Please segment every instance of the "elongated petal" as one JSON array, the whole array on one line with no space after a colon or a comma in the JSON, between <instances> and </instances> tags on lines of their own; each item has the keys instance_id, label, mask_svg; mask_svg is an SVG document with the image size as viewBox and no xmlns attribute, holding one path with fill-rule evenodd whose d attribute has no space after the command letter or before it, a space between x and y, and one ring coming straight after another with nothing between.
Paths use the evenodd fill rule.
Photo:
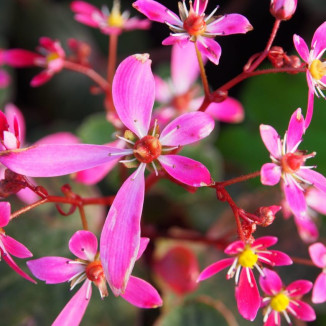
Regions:
<instances>
[{"instance_id":1,"label":"elongated petal","mask_svg":"<svg viewBox=\"0 0 326 326\"><path fill-rule=\"evenodd\" d=\"M0 89L6 88L10 85L11 81L11 77L9 73L5 70L4 69L0 69Z\"/></svg>"},{"instance_id":2,"label":"elongated petal","mask_svg":"<svg viewBox=\"0 0 326 326\"><path fill-rule=\"evenodd\" d=\"M210 185L212 181L210 174L207 168L201 163L192 159L178 155L161 155L158 159L167 173L171 175L175 179L183 183L194 187L198 187Z\"/></svg>"},{"instance_id":3,"label":"elongated petal","mask_svg":"<svg viewBox=\"0 0 326 326\"><path fill-rule=\"evenodd\" d=\"M286 287L286 289L289 293L290 296L294 298L300 296L304 296L302 295L309 293L312 288L313 285L312 282L305 280L298 280L293 282Z\"/></svg>"},{"instance_id":4,"label":"elongated petal","mask_svg":"<svg viewBox=\"0 0 326 326\"><path fill-rule=\"evenodd\" d=\"M305 62L308 62L309 58L309 50L307 45L305 41L298 35L294 34L293 39L294 45L297 51L301 57Z\"/></svg>"},{"instance_id":5,"label":"elongated petal","mask_svg":"<svg viewBox=\"0 0 326 326\"><path fill-rule=\"evenodd\" d=\"M311 306L304 302L300 300L296 300L295 303L291 302L290 302L289 306L295 313L295 317L301 320L308 321L312 321L316 319L316 315L314 310Z\"/></svg>"},{"instance_id":6,"label":"elongated petal","mask_svg":"<svg viewBox=\"0 0 326 326\"><path fill-rule=\"evenodd\" d=\"M242 104L237 100L233 98L229 97L227 99L220 103L211 103L208 107L205 112L215 119L222 122L231 123L237 123L241 122L244 118L244 110Z\"/></svg>"},{"instance_id":7,"label":"elongated petal","mask_svg":"<svg viewBox=\"0 0 326 326\"><path fill-rule=\"evenodd\" d=\"M216 65L218 65L221 54L221 48L219 44L214 40L210 38L204 37L199 37L197 43L198 48L200 52Z\"/></svg>"},{"instance_id":8,"label":"elongated petal","mask_svg":"<svg viewBox=\"0 0 326 326\"><path fill-rule=\"evenodd\" d=\"M18 68L24 67L35 66L35 61L36 63L37 59L43 58L43 57L36 53L27 50L19 49L12 49L4 51L4 61L7 65Z\"/></svg>"},{"instance_id":9,"label":"elongated petal","mask_svg":"<svg viewBox=\"0 0 326 326\"><path fill-rule=\"evenodd\" d=\"M288 183L287 185L283 184L283 190L287 201L289 206L293 213L300 216L301 214L305 214L307 207L304 195L301 189L299 189L292 179L290 178L287 179Z\"/></svg>"},{"instance_id":10,"label":"elongated petal","mask_svg":"<svg viewBox=\"0 0 326 326\"><path fill-rule=\"evenodd\" d=\"M271 246L272 246L277 243L278 239L277 237L271 236L265 236L263 237L257 238L253 243L251 247L256 250L259 249L267 248Z\"/></svg>"},{"instance_id":11,"label":"elongated petal","mask_svg":"<svg viewBox=\"0 0 326 326\"><path fill-rule=\"evenodd\" d=\"M42 144L40 145L32 146L28 148L9 151L4 151L0 153L0 162L10 169L19 174L35 177L46 177L63 175L94 167L108 162L114 160L118 157L125 155L125 150L101 145L75 144Z\"/></svg>"},{"instance_id":12,"label":"elongated petal","mask_svg":"<svg viewBox=\"0 0 326 326\"><path fill-rule=\"evenodd\" d=\"M199 66L194 44L192 42L188 42L184 47L180 47L180 46L176 44L172 46L171 65L171 76L174 88L177 94L183 94L190 90L199 75Z\"/></svg>"},{"instance_id":13,"label":"elongated petal","mask_svg":"<svg viewBox=\"0 0 326 326\"><path fill-rule=\"evenodd\" d=\"M91 27L98 28L99 26L99 22L98 20L94 20L92 16L91 15L81 14L75 14L74 19L78 22L86 25ZM100 14L97 14L102 16L101 12Z\"/></svg>"},{"instance_id":14,"label":"elongated petal","mask_svg":"<svg viewBox=\"0 0 326 326\"><path fill-rule=\"evenodd\" d=\"M272 266L280 266L289 265L293 263L290 257L286 254L280 251L272 250L271 250L267 252L269 253L258 253L259 260L264 263L268 264Z\"/></svg>"},{"instance_id":15,"label":"elongated petal","mask_svg":"<svg viewBox=\"0 0 326 326\"><path fill-rule=\"evenodd\" d=\"M227 258L219 261L210 265L203 270L198 277L197 282L199 282L207 279L211 277L222 270L229 266L231 266L234 260L234 258Z\"/></svg>"},{"instance_id":16,"label":"elongated petal","mask_svg":"<svg viewBox=\"0 0 326 326\"><path fill-rule=\"evenodd\" d=\"M268 295L272 296L280 292L283 286L282 281L277 273L267 268L264 268L263 270L265 277L260 276L259 281L259 283L263 291Z\"/></svg>"},{"instance_id":17,"label":"elongated petal","mask_svg":"<svg viewBox=\"0 0 326 326\"><path fill-rule=\"evenodd\" d=\"M326 178L321 174L313 170L309 169L301 169L297 171L297 175L298 175L305 180L306 180L318 189L323 192L326 193Z\"/></svg>"},{"instance_id":18,"label":"elongated petal","mask_svg":"<svg viewBox=\"0 0 326 326\"><path fill-rule=\"evenodd\" d=\"M6 262L15 272L29 281L33 283L35 283L37 282L33 279L18 266L9 254L2 251L0 247L0 254L1 256Z\"/></svg>"},{"instance_id":19,"label":"elongated petal","mask_svg":"<svg viewBox=\"0 0 326 326\"><path fill-rule=\"evenodd\" d=\"M208 0L194 0L194 4L193 7L195 11L198 15L201 15L203 12L204 14L208 3Z\"/></svg>"},{"instance_id":20,"label":"elongated petal","mask_svg":"<svg viewBox=\"0 0 326 326\"><path fill-rule=\"evenodd\" d=\"M86 2L82 1L73 1L70 5L71 10L76 13L88 15L90 15L90 16L95 13L99 13L100 15L101 11L99 9L92 5Z\"/></svg>"},{"instance_id":21,"label":"elongated petal","mask_svg":"<svg viewBox=\"0 0 326 326\"><path fill-rule=\"evenodd\" d=\"M308 206L309 206L318 212L322 214L326 215L326 193L319 190L315 188L309 188L309 189L306 194L306 198Z\"/></svg>"},{"instance_id":22,"label":"elongated petal","mask_svg":"<svg viewBox=\"0 0 326 326\"><path fill-rule=\"evenodd\" d=\"M278 183L279 183L281 176L281 167L273 163L267 163L262 166L260 174L261 174L261 183L264 185L274 186L275 185Z\"/></svg>"},{"instance_id":23,"label":"elongated petal","mask_svg":"<svg viewBox=\"0 0 326 326\"><path fill-rule=\"evenodd\" d=\"M48 284L53 284L65 282L69 280L73 277L79 273L83 272L85 269L85 265L76 263L76 262L70 259L62 257L56 257L44 257L37 259L28 261L27 264L28 267L36 278L46 282Z\"/></svg>"},{"instance_id":24,"label":"elongated petal","mask_svg":"<svg viewBox=\"0 0 326 326\"><path fill-rule=\"evenodd\" d=\"M181 47L182 48L186 47L190 42L190 36L187 34L184 34L176 36L172 35L171 35L163 40L162 43L162 45L177 45Z\"/></svg>"},{"instance_id":25,"label":"elongated petal","mask_svg":"<svg viewBox=\"0 0 326 326\"><path fill-rule=\"evenodd\" d=\"M179 17L174 13L161 4L155 1L151 0L137 0L132 4L134 8L143 14L148 18L153 21L164 23L167 22L174 25L178 24L182 24L182 23Z\"/></svg>"},{"instance_id":26,"label":"elongated petal","mask_svg":"<svg viewBox=\"0 0 326 326\"><path fill-rule=\"evenodd\" d=\"M226 35L242 33L247 33L247 32L252 30L253 28L247 18L242 15L238 14L227 14L213 22L209 24L208 25L206 31L212 33L220 35Z\"/></svg>"},{"instance_id":27,"label":"elongated petal","mask_svg":"<svg viewBox=\"0 0 326 326\"><path fill-rule=\"evenodd\" d=\"M22 113L14 104L10 103L5 106L5 107L4 111L8 121L10 128L10 130L17 134L16 136L19 140L21 144L23 144L25 140L25 121L24 117Z\"/></svg>"},{"instance_id":28,"label":"elongated petal","mask_svg":"<svg viewBox=\"0 0 326 326\"><path fill-rule=\"evenodd\" d=\"M305 120L305 130L308 128L311 122L313 114L314 104L314 90L313 86L311 87L309 87L308 95L308 99L307 110ZM309 81L311 84L311 77L310 72L308 69L306 73L308 84L309 86Z\"/></svg>"},{"instance_id":29,"label":"elongated petal","mask_svg":"<svg viewBox=\"0 0 326 326\"><path fill-rule=\"evenodd\" d=\"M300 216L294 215L296 226L297 224L298 232L303 241L307 243L311 243L317 240L319 236L319 233L318 228L312 219L308 214L301 214Z\"/></svg>"},{"instance_id":30,"label":"elongated petal","mask_svg":"<svg viewBox=\"0 0 326 326\"><path fill-rule=\"evenodd\" d=\"M57 133L51 134L42 138L37 141L34 145L45 144L76 144L80 143L80 141L78 137L69 132L59 132Z\"/></svg>"},{"instance_id":31,"label":"elongated petal","mask_svg":"<svg viewBox=\"0 0 326 326\"><path fill-rule=\"evenodd\" d=\"M84 260L93 261L97 252L98 244L96 236L91 232L89 231L84 230L80 230L75 233L74 234L69 241L69 248L72 253L79 258Z\"/></svg>"},{"instance_id":32,"label":"elongated petal","mask_svg":"<svg viewBox=\"0 0 326 326\"><path fill-rule=\"evenodd\" d=\"M233 255L237 254L244 250L244 248L245 246L243 241L239 240L233 242L226 247L224 251L226 254Z\"/></svg>"},{"instance_id":33,"label":"elongated petal","mask_svg":"<svg viewBox=\"0 0 326 326\"><path fill-rule=\"evenodd\" d=\"M9 223L11 211L11 206L9 202L0 202L0 227L4 227Z\"/></svg>"},{"instance_id":34,"label":"elongated petal","mask_svg":"<svg viewBox=\"0 0 326 326\"><path fill-rule=\"evenodd\" d=\"M249 268L242 268L240 274L239 283L236 289L236 294L235 292L239 313L246 319L252 321L255 319L258 310L260 306L260 297L256 282L252 270ZM248 276L246 271L247 269L250 279L249 283Z\"/></svg>"},{"instance_id":35,"label":"elongated petal","mask_svg":"<svg viewBox=\"0 0 326 326\"><path fill-rule=\"evenodd\" d=\"M92 289L89 281L85 281L82 286L70 300L63 309L53 323L52 326L78 326L80 323L87 308L92 293Z\"/></svg>"},{"instance_id":36,"label":"elongated petal","mask_svg":"<svg viewBox=\"0 0 326 326\"><path fill-rule=\"evenodd\" d=\"M48 70L45 70L43 71L35 76L36 77L33 77L30 83L31 86L34 87L38 87L44 84L50 80L52 78L53 74L53 73Z\"/></svg>"},{"instance_id":37,"label":"elongated petal","mask_svg":"<svg viewBox=\"0 0 326 326\"><path fill-rule=\"evenodd\" d=\"M260 134L263 141L266 147L270 153L275 159L280 158L282 154L281 151L281 143L280 138L278 134L274 128L268 125L265 125L261 124L260 127Z\"/></svg>"},{"instance_id":38,"label":"elongated petal","mask_svg":"<svg viewBox=\"0 0 326 326\"><path fill-rule=\"evenodd\" d=\"M146 249L148 244L150 240L149 238L142 237L140 240L140 245L138 253L136 259L137 261L140 258Z\"/></svg>"},{"instance_id":39,"label":"elongated petal","mask_svg":"<svg viewBox=\"0 0 326 326\"><path fill-rule=\"evenodd\" d=\"M311 258L313 262L317 267L324 268L326 267L326 248L322 243L318 242L319 243L315 243L309 246L309 253Z\"/></svg>"},{"instance_id":40,"label":"elongated petal","mask_svg":"<svg viewBox=\"0 0 326 326\"><path fill-rule=\"evenodd\" d=\"M323 272L319 274L314 284L313 290L312 293L312 302L316 304L325 302L326 300L326 273L324 272Z\"/></svg>"},{"instance_id":41,"label":"elongated petal","mask_svg":"<svg viewBox=\"0 0 326 326\"><path fill-rule=\"evenodd\" d=\"M24 245L11 237L7 235L2 235L1 234L0 239L4 246L7 252L12 255L19 258L25 258L32 257L33 255Z\"/></svg>"},{"instance_id":42,"label":"elongated petal","mask_svg":"<svg viewBox=\"0 0 326 326\"><path fill-rule=\"evenodd\" d=\"M324 22L318 27L314 34L311 44L311 48L313 49L314 57L315 58L319 56L321 52L325 50L326 46L326 22Z\"/></svg>"},{"instance_id":43,"label":"elongated petal","mask_svg":"<svg viewBox=\"0 0 326 326\"><path fill-rule=\"evenodd\" d=\"M207 114L203 112L190 112L182 115L175 119L165 127L161 134L159 139L161 144L164 146L182 146L196 142L206 137L211 133L214 128L215 123L213 119Z\"/></svg>"},{"instance_id":44,"label":"elongated petal","mask_svg":"<svg viewBox=\"0 0 326 326\"><path fill-rule=\"evenodd\" d=\"M121 295L125 300L137 307L144 308L155 308L161 306L163 302L159 294L155 288L147 282L143 280L136 277L131 276L130 278L124 294Z\"/></svg>"},{"instance_id":45,"label":"elongated petal","mask_svg":"<svg viewBox=\"0 0 326 326\"><path fill-rule=\"evenodd\" d=\"M276 311L272 310L269 315L266 322L265 321L264 326L281 326L281 320L280 313Z\"/></svg>"},{"instance_id":46,"label":"elongated petal","mask_svg":"<svg viewBox=\"0 0 326 326\"><path fill-rule=\"evenodd\" d=\"M102 231L100 243L100 254L102 263L106 278L111 288L115 295L123 294L126 288L131 273L139 251L140 243L140 220L143 206L144 196L144 169L138 171L137 169L124 183L118 192L108 214Z\"/></svg>"},{"instance_id":47,"label":"elongated petal","mask_svg":"<svg viewBox=\"0 0 326 326\"><path fill-rule=\"evenodd\" d=\"M150 125L151 115L155 97L155 84L154 77L151 70L151 61L148 54L135 54L137 55L130 56L119 65L114 78L112 87L113 99L118 115L125 126L136 134L141 138L147 134Z\"/></svg>"},{"instance_id":48,"label":"elongated petal","mask_svg":"<svg viewBox=\"0 0 326 326\"><path fill-rule=\"evenodd\" d=\"M39 199L39 196L35 194L36 193L31 190L31 189L27 188L20 190L17 194L16 192L17 197L22 201L27 204L31 204L35 202Z\"/></svg>"},{"instance_id":49,"label":"elongated petal","mask_svg":"<svg viewBox=\"0 0 326 326\"><path fill-rule=\"evenodd\" d=\"M154 74L155 86L155 99L159 102L165 104L169 102L172 98L172 91L169 84L159 76L155 75Z\"/></svg>"},{"instance_id":50,"label":"elongated petal","mask_svg":"<svg viewBox=\"0 0 326 326\"><path fill-rule=\"evenodd\" d=\"M302 136L305 130L305 122L300 108L299 107L292 115L290 119L289 125L288 127L286 145L287 143L287 152L293 152L296 150L298 143L302 140Z\"/></svg>"}]
</instances>

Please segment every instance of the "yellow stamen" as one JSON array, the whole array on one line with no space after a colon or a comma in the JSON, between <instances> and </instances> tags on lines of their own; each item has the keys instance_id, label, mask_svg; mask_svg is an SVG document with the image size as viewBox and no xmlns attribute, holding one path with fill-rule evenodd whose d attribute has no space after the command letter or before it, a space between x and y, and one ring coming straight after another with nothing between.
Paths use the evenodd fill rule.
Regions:
<instances>
[{"instance_id":1,"label":"yellow stamen","mask_svg":"<svg viewBox=\"0 0 326 326\"><path fill-rule=\"evenodd\" d=\"M46 56L46 59L47 63L48 63L59 58L60 56L59 57L58 53L53 52L49 54Z\"/></svg>"},{"instance_id":2,"label":"yellow stamen","mask_svg":"<svg viewBox=\"0 0 326 326\"><path fill-rule=\"evenodd\" d=\"M326 63L319 61L321 60L316 59L312 61L312 62L310 65L309 70L312 76L315 80L319 80L324 76L326 75Z\"/></svg>"},{"instance_id":3,"label":"yellow stamen","mask_svg":"<svg viewBox=\"0 0 326 326\"><path fill-rule=\"evenodd\" d=\"M122 27L124 23L124 20L121 14L119 9L115 8L113 8L111 14L109 16L107 21L109 26L114 27Z\"/></svg>"},{"instance_id":4,"label":"yellow stamen","mask_svg":"<svg viewBox=\"0 0 326 326\"><path fill-rule=\"evenodd\" d=\"M285 311L288 306L290 302L289 298L283 293L279 293L273 297L270 304L271 308L275 311L280 312Z\"/></svg>"},{"instance_id":5,"label":"yellow stamen","mask_svg":"<svg viewBox=\"0 0 326 326\"><path fill-rule=\"evenodd\" d=\"M239 261L238 259L239 264L243 267L248 267L253 268L256 263L258 259L258 257L251 248L246 248L239 256Z\"/></svg>"}]
</instances>

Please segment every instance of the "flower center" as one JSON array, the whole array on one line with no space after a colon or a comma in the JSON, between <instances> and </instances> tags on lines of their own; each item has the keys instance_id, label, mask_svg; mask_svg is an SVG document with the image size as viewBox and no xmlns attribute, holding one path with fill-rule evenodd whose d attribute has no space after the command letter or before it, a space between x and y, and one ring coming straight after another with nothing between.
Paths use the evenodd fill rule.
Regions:
<instances>
[{"instance_id":1,"label":"flower center","mask_svg":"<svg viewBox=\"0 0 326 326\"><path fill-rule=\"evenodd\" d=\"M319 80L324 76L326 75L326 62L321 62L320 60L316 59L312 61L312 62L310 65L309 70L312 76L315 80Z\"/></svg>"},{"instance_id":2,"label":"flower center","mask_svg":"<svg viewBox=\"0 0 326 326\"><path fill-rule=\"evenodd\" d=\"M46 61L48 64L52 61L58 59L60 57L58 53L54 52L50 53L46 56Z\"/></svg>"},{"instance_id":3,"label":"flower center","mask_svg":"<svg viewBox=\"0 0 326 326\"><path fill-rule=\"evenodd\" d=\"M239 264L243 267L248 267L253 268L256 263L258 259L258 255L256 255L250 248L246 248L239 256L239 261L238 259Z\"/></svg>"},{"instance_id":4,"label":"flower center","mask_svg":"<svg viewBox=\"0 0 326 326\"><path fill-rule=\"evenodd\" d=\"M157 137L152 136L148 135L141 139L136 142L134 146L134 155L137 159L139 161L143 163L150 163L161 155L161 149L162 147Z\"/></svg>"},{"instance_id":5,"label":"flower center","mask_svg":"<svg viewBox=\"0 0 326 326\"><path fill-rule=\"evenodd\" d=\"M280 312L285 311L288 306L290 302L289 297L282 293L279 293L273 297L270 304L271 308L275 311Z\"/></svg>"},{"instance_id":6,"label":"flower center","mask_svg":"<svg viewBox=\"0 0 326 326\"><path fill-rule=\"evenodd\" d=\"M113 9L110 15L108 16L107 21L108 25L112 27L122 27L124 23L124 20L119 10Z\"/></svg>"},{"instance_id":7,"label":"flower center","mask_svg":"<svg viewBox=\"0 0 326 326\"><path fill-rule=\"evenodd\" d=\"M98 282L102 280L103 278L105 279L103 268L101 262L102 261L97 260L96 261L90 262L87 266L85 271L88 279L94 282Z\"/></svg>"},{"instance_id":8,"label":"flower center","mask_svg":"<svg viewBox=\"0 0 326 326\"><path fill-rule=\"evenodd\" d=\"M190 10L189 16L184 20L183 24L183 28L187 31L189 35L194 36L202 35L205 32L206 28L206 23L203 16L199 16L194 12L193 12Z\"/></svg>"},{"instance_id":9,"label":"flower center","mask_svg":"<svg viewBox=\"0 0 326 326\"><path fill-rule=\"evenodd\" d=\"M281 165L284 172L289 173L293 173L299 169L305 160L304 156L292 153L288 153L282 157L281 161Z\"/></svg>"}]
</instances>

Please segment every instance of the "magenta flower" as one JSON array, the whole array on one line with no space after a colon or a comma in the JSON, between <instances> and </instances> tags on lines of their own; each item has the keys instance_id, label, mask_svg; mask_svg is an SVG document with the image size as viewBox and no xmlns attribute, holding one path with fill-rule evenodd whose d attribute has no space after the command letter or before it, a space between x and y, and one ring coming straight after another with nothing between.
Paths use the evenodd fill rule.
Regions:
<instances>
[{"instance_id":1,"label":"magenta flower","mask_svg":"<svg viewBox=\"0 0 326 326\"><path fill-rule=\"evenodd\" d=\"M10 267L17 273L26 279L34 283L36 283L30 276L20 269L11 256L12 255L19 258L28 258L33 256L31 252L22 244L6 234L3 228L7 226L10 220L11 208L10 203L6 202L0 202L0 261L2 257Z\"/></svg>"},{"instance_id":2,"label":"magenta flower","mask_svg":"<svg viewBox=\"0 0 326 326\"><path fill-rule=\"evenodd\" d=\"M198 110L203 101L202 90L200 86L194 84L199 75L199 67L197 57L192 45L187 43L183 48L175 44L172 46L171 65L171 79L167 81L162 80L159 76L155 76L156 100L162 104L162 107L154 111L155 117L160 122L164 124L168 122L178 114ZM240 102L233 98L229 97L221 103L211 103L208 107L205 112L215 119L223 122L232 123L241 122L244 117L244 111Z\"/></svg>"},{"instance_id":3,"label":"magenta flower","mask_svg":"<svg viewBox=\"0 0 326 326\"><path fill-rule=\"evenodd\" d=\"M82 230L75 233L71 238L69 242L69 249L78 258L74 260L62 257L44 257L39 259L27 261L27 264L33 274L39 279L44 281L48 284L53 284L65 282L71 282L71 291L78 283L84 282L81 287L64 308L58 316L52 325L67 325L72 326L79 325L85 312L92 294L92 283L98 288L102 299L108 295L105 277L101 261L101 253L96 252L98 245L96 236L91 232ZM158 293L150 284L143 280L136 277L131 276L124 294L121 295L125 300L138 307L145 308L154 308L162 305L162 301ZM137 259L142 255L149 241L149 238L142 238L140 247L138 252Z\"/></svg>"},{"instance_id":4,"label":"magenta flower","mask_svg":"<svg viewBox=\"0 0 326 326\"><path fill-rule=\"evenodd\" d=\"M130 14L128 11L120 12L120 0L113 0L113 6L111 12L109 10L106 6L103 6L101 10L90 4L86 2L82 1L72 1L71 6L72 11L76 14L75 19L79 22L92 27L100 29L102 33L107 34L113 34L118 35L123 31L127 31L137 29L148 29L151 23L147 20L141 20L137 18L129 18Z\"/></svg>"},{"instance_id":5,"label":"magenta flower","mask_svg":"<svg viewBox=\"0 0 326 326\"><path fill-rule=\"evenodd\" d=\"M304 164L307 159L315 156L315 152L308 154L297 149L302 140L302 136L305 129L305 121L301 113L301 109L297 109L292 115L289 124L288 129L283 140L281 140L278 134L273 127L266 125L260 125L260 133L263 141L270 154L271 159L273 163L267 163L262 166L261 171L261 180L262 184L271 186L276 185L282 177L282 186L285 196L290 208L295 215L305 214L307 207L304 194L305 186L312 185L321 191L326 192L326 181L325 177L313 170L314 166L305 166Z\"/></svg>"},{"instance_id":6,"label":"magenta flower","mask_svg":"<svg viewBox=\"0 0 326 326\"><path fill-rule=\"evenodd\" d=\"M312 293L312 302L318 304L316 303L321 303L326 302L326 248L322 243L318 242L313 244L309 246L309 253L311 258L313 262L317 267L322 268L322 271L317 278L314 284L313 290Z\"/></svg>"},{"instance_id":7,"label":"magenta flower","mask_svg":"<svg viewBox=\"0 0 326 326\"><path fill-rule=\"evenodd\" d=\"M3 55L4 59L4 63L10 66L18 68L27 67L31 67L35 66L44 68L45 69L31 80L31 86L36 87L41 85L45 83L51 79L53 75L59 72L63 69L65 57L65 53L58 40L53 40L47 37L41 37L39 41L40 46L37 48L40 54L32 52L27 50L21 49L10 49L5 51Z\"/></svg>"},{"instance_id":8,"label":"magenta flower","mask_svg":"<svg viewBox=\"0 0 326 326\"><path fill-rule=\"evenodd\" d=\"M293 282L286 287L284 287L280 278L277 273L264 267L263 272L265 276L260 276L259 282L262 289L267 295L262 300L263 305L267 307L264 314L264 326L281 326L281 316L282 314L288 323L288 324L292 324L289 316L289 312L298 319L305 321L312 321L316 319L315 313L312 307L306 303L300 300L302 296L310 291L312 287L312 283L310 281L302 280L298 280Z\"/></svg>"},{"instance_id":9,"label":"magenta flower","mask_svg":"<svg viewBox=\"0 0 326 326\"><path fill-rule=\"evenodd\" d=\"M178 3L179 11L179 17L160 3L153 0L138 0L132 4L136 9L142 13L151 20L158 22L167 24L172 32L169 37L162 42L163 45L169 45L177 43L182 46L191 41L196 43L200 52L216 65L218 64L221 53L221 48L219 44L212 39L216 36L221 36L240 33L245 33L252 30L252 26L244 16L237 14L231 14L215 17L214 15L218 8L217 6L210 15L206 16L205 11L209 0L195 0L193 5L189 0L189 11L184 1Z\"/></svg>"},{"instance_id":10,"label":"magenta flower","mask_svg":"<svg viewBox=\"0 0 326 326\"><path fill-rule=\"evenodd\" d=\"M313 109L314 93L317 97L321 96L325 98L323 91L326 87L326 63L321 60L324 53L326 49L326 22L325 22L319 26L315 32L311 44L311 48L310 52L306 43L300 36L296 35L293 36L294 45L297 51L301 57L307 64L307 68L306 75L309 89L308 100L308 105L306 119L306 124L305 128L307 128L311 121L313 113Z\"/></svg>"},{"instance_id":11,"label":"magenta flower","mask_svg":"<svg viewBox=\"0 0 326 326\"><path fill-rule=\"evenodd\" d=\"M277 237L266 236L257 239L252 243L244 243L241 241L236 241L232 243L225 249L224 253L234 256L234 258L226 258L211 265L204 269L199 276L198 281L202 281L214 275L229 266L231 266L227 273L227 279L232 278L235 274L236 289L235 294L239 312L245 319L254 320L260 305L260 297L256 282L252 271L254 267L258 270L260 274L264 276L260 263L264 263L273 266L279 266L292 264L292 259L282 252L274 250L268 250L267 248L273 245L277 242Z\"/></svg>"},{"instance_id":12,"label":"magenta flower","mask_svg":"<svg viewBox=\"0 0 326 326\"><path fill-rule=\"evenodd\" d=\"M297 5L297 0L271 0L270 9L271 14L278 19L283 20L288 20L292 17L295 12Z\"/></svg>"}]
</instances>

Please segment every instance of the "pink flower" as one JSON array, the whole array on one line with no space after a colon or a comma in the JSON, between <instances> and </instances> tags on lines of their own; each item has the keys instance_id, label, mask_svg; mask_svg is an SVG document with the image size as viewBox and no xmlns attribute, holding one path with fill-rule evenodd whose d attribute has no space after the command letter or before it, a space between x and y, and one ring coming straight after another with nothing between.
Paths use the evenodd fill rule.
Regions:
<instances>
[{"instance_id":1,"label":"pink flower","mask_svg":"<svg viewBox=\"0 0 326 326\"><path fill-rule=\"evenodd\" d=\"M92 283L99 289L101 298L108 296L106 281L101 261L101 253L96 252L98 245L96 236L91 232L82 230L75 233L71 238L69 242L69 249L78 258L74 260L62 257L44 257L39 259L27 261L27 264L33 274L39 279L44 281L48 284L53 284L65 282L71 282L71 291L78 283L84 282L81 287L64 308L58 316L52 325L68 325L72 326L79 325L85 312L92 294ZM130 277L125 293L121 295L125 300L138 307L145 308L154 308L162 305L162 301L157 291L147 282L136 277ZM138 252L137 259L142 255L149 241L147 238L142 238L141 245Z\"/></svg>"},{"instance_id":2,"label":"pink flower","mask_svg":"<svg viewBox=\"0 0 326 326\"><path fill-rule=\"evenodd\" d=\"M11 78L7 71L3 69L0 69L0 89L8 87L11 81Z\"/></svg>"},{"instance_id":3,"label":"pink flower","mask_svg":"<svg viewBox=\"0 0 326 326\"><path fill-rule=\"evenodd\" d=\"M313 262L317 267L322 268L322 271L317 278L314 284L313 290L312 293L312 302L318 304L316 303L321 303L326 302L326 248L322 243L318 242L313 244L309 246L309 253L311 258Z\"/></svg>"},{"instance_id":4,"label":"pink flower","mask_svg":"<svg viewBox=\"0 0 326 326\"><path fill-rule=\"evenodd\" d=\"M199 276L198 281L202 281L216 274L226 267L231 266L227 274L227 279L232 278L235 274L236 289L235 294L239 312L245 319L254 320L260 305L260 296L252 270L255 267L262 276L264 274L258 263L264 263L273 266L279 266L292 264L292 260L285 254L279 251L271 250L267 250L267 247L274 245L277 241L276 237L266 236L257 239L251 243L244 243L241 241L236 241L232 243L225 249L224 253L234 256L234 258L226 258L211 265L204 269Z\"/></svg>"},{"instance_id":5,"label":"pink flower","mask_svg":"<svg viewBox=\"0 0 326 326\"><path fill-rule=\"evenodd\" d=\"M17 273L26 279L34 283L36 283L30 276L20 269L11 256L12 255L19 258L28 258L33 256L31 252L22 244L6 234L3 228L7 226L10 220L11 208L10 203L6 202L0 202L0 259L3 258L10 267Z\"/></svg>"},{"instance_id":6,"label":"pink flower","mask_svg":"<svg viewBox=\"0 0 326 326\"><path fill-rule=\"evenodd\" d=\"M90 4L86 2L82 1L72 1L71 6L72 11L76 14L75 19L79 22L92 27L100 29L102 33L107 34L114 34L118 35L123 31L127 31L137 29L148 29L150 26L150 21L146 20L141 20L137 18L129 18L130 13L128 11L124 11L121 15L120 8L120 0L113 0L113 6L111 12L109 10L106 6L103 6L101 10Z\"/></svg>"},{"instance_id":7,"label":"pink flower","mask_svg":"<svg viewBox=\"0 0 326 326\"><path fill-rule=\"evenodd\" d=\"M53 75L59 72L63 69L65 57L65 53L58 40L53 40L47 37L41 37L39 41L40 46L37 48L40 54L32 52L27 50L21 49L10 49L5 51L3 55L4 57L4 63L10 66L18 68L25 67L31 67L35 66L44 68L45 69L31 80L31 86L36 87L41 85L45 83L52 78Z\"/></svg>"},{"instance_id":8,"label":"pink flower","mask_svg":"<svg viewBox=\"0 0 326 326\"><path fill-rule=\"evenodd\" d=\"M154 111L156 119L163 124L168 122L178 114L198 110L203 101L202 90L199 86L194 84L199 75L199 67L197 57L192 45L188 43L182 48L176 44L172 45L171 66L171 79L167 81L162 80L159 76L155 76L156 100L162 104L162 107ZM229 97L221 103L211 103L208 107L205 112L215 119L223 122L232 123L241 122L244 117L244 111L240 102L233 98Z\"/></svg>"},{"instance_id":9,"label":"pink flower","mask_svg":"<svg viewBox=\"0 0 326 326\"><path fill-rule=\"evenodd\" d=\"M260 276L259 282L262 289L267 295L262 300L263 305L268 307L267 308L264 314L264 326L281 326L281 316L282 314L288 323L288 324L292 324L289 316L289 313L293 315L298 319L306 321L312 321L316 319L315 313L312 307L306 303L300 300L302 296L310 291L312 286L311 282L304 280L298 280L293 282L286 287L284 287L280 278L277 273L264 267L263 272L266 276Z\"/></svg>"},{"instance_id":10,"label":"pink flower","mask_svg":"<svg viewBox=\"0 0 326 326\"><path fill-rule=\"evenodd\" d=\"M312 120L314 95L315 93L317 97L321 96L325 99L325 96L322 91L326 88L326 62L320 61L326 49L326 22L325 22L319 26L315 32L311 44L311 50L309 51L308 47L304 40L300 36L296 35L293 36L293 39L295 47L301 57L307 64L307 68L306 75L309 89L308 100L308 105L306 119L306 124L305 128L307 128Z\"/></svg>"},{"instance_id":11,"label":"pink flower","mask_svg":"<svg viewBox=\"0 0 326 326\"><path fill-rule=\"evenodd\" d=\"M260 133L263 141L270 154L271 159L273 163L267 163L262 166L261 171L261 180L262 184L272 186L277 184L283 178L282 186L285 196L290 208L295 215L305 214L307 207L304 192L307 185L312 185L321 191L326 192L326 180L324 176L312 170L313 166L305 166L304 164L307 159L315 156L316 153L307 154L297 149L302 140L302 136L305 129L305 121L301 113L301 109L297 109L292 115L289 124L288 129L283 140L281 140L278 134L273 127L266 125L260 125Z\"/></svg>"},{"instance_id":12,"label":"pink flower","mask_svg":"<svg viewBox=\"0 0 326 326\"><path fill-rule=\"evenodd\" d=\"M271 0L270 9L271 14L278 19L283 20L289 20L293 15L296 9L297 5L297 0Z\"/></svg>"},{"instance_id":13,"label":"pink flower","mask_svg":"<svg viewBox=\"0 0 326 326\"><path fill-rule=\"evenodd\" d=\"M209 0L195 0L193 7L191 1L189 1L190 9L186 7L185 1L178 3L179 11L179 17L160 3L153 0L138 0L132 4L136 9L142 13L151 20L167 24L172 32L170 36L163 41L162 45L169 45L177 43L182 46L190 42L196 42L200 52L216 65L218 64L221 53L221 48L219 44L212 39L216 36L241 33L245 33L252 30L252 26L244 16L237 14L231 14L217 17L213 16L218 8L217 6L210 15L206 16L205 11Z\"/></svg>"}]
</instances>

